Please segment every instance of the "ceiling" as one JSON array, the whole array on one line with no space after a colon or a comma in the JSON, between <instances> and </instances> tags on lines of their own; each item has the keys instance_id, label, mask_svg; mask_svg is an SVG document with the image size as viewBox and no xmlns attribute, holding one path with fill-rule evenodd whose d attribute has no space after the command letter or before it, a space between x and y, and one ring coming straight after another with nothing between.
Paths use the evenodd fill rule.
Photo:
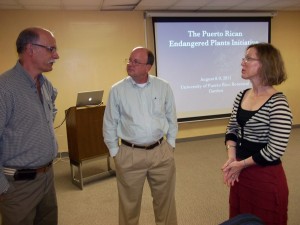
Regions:
<instances>
[{"instance_id":1,"label":"ceiling","mask_svg":"<svg viewBox=\"0 0 300 225\"><path fill-rule=\"evenodd\" d=\"M212 11L300 11L300 0L0 0L0 10L7 9L41 10L83 10L106 11L189 11L193 12Z\"/></svg>"}]
</instances>

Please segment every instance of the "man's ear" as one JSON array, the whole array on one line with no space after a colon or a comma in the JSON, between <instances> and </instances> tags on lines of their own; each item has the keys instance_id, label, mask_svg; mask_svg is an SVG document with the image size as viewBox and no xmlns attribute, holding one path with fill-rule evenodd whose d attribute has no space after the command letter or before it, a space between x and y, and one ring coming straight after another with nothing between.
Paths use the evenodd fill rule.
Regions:
<instances>
[{"instance_id":1,"label":"man's ear","mask_svg":"<svg viewBox=\"0 0 300 225\"><path fill-rule=\"evenodd\" d=\"M153 65L147 64L146 67L147 68L147 72L149 72L151 70L152 66Z\"/></svg>"},{"instance_id":2,"label":"man's ear","mask_svg":"<svg viewBox=\"0 0 300 225\"><path fill-rule=\"evenodd\" d=\"M33 50L34 52L32 44L29 43L27 44L25 49L26 53L27 54L31 56L33 55Z\"/></svg>"}]
</instances>

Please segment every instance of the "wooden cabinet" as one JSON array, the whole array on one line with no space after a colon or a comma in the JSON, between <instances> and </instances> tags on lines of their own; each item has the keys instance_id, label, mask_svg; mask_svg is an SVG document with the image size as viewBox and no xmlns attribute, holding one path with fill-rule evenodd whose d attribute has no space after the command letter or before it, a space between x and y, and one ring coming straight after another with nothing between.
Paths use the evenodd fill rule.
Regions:
<instances>
[{"instance_id":1,"label":"wooden cabinet","mask_svg":"<svg viewBox=\"0 0 300 225\"><path fill-rule=\"evenodd\" d=\"M69 156L71 160L78 162L100 156L108 155L108 150L104 142L103 137L102 129L105 106L96 106L94 107L71 107L66 114L67 135L69 152Z\"/></svg>"},{"instance_id":2,"label":"wooden cabinet","mask_svg":"<svg viewBox=\"0 0 300 225\"><path fill-rule=\"evenodd\" d=\"M82 172L82 166L83 162L94 158L101 157L106 157L108 166L108 172L111 172L109 157L109 152L104 142L103 137L102 129L103 123L103 118L105 106L92 106L90 107L72 107L66 110L66 121L67 133L68 147L70 162L72 178L72 182L76 185L83 189L83 184L86 179L91 179L91 177L83 177ZM73 166L77 167L78 171L77 175L75 175Z\"/></svg>"}]
</instances>

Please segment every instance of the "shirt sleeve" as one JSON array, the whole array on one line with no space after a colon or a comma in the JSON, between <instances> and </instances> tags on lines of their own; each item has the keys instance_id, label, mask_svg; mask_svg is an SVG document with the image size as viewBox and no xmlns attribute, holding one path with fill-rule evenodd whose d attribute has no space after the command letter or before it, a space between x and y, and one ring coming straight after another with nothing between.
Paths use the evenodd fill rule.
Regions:
<instances>
[{"instance_id":1,"label":"shirt sleeve","mask_svg":"<svg viewBox=\"0 0 300 225\"><path fill-rule=\"evenodd\" d=\"M225 144L227 140L231 140L237 142L238 140L238 133L239 125L237 121L237 113L238 109L241 99L241 93L239 93L236 98L234 102L232 111L230 119L226 129L225 138Z\"/></svg>"},{"instance_id":2,"label":"shirt sleeve","mask_svg":"<svg viewBox=\"0 0 300 225\"><path fill-rule=\"evenodd\" d=\"M109 150L111 156L114 157L117 153L119 148L118 141L117 130L118 122L120 118L120 114L117 101L115 96L116 94L112 88L109 94L108 101L105 109L103 121L103 131L104 141L106 144Z\"/></svg>"},{"instance_id":3,"label":"shirt sleeve","mask_svg":"<svg viewBox=\"0 0 300 225\"><path fill-rule=\"evenodd\" d=\"M8 108L5 102L4 97L4 93L0 91L0 141L3 137L3 134L5 126L7 119L7 113L6 113ZM7 190L8 190L9 186L9 184L4 174L3 173L3 169L2 160L0 160L0 194L1 194ZM3 151L1 147L0 150L0 154L1 156L3 154L2 150Z\"/></svg>"},{"instance_id":4,"label":"shirt sleeve","mask_svg":"<svg viewBox=\"0 0 300 225\"><path fill-rule=\"evenodd\" d=\"M166 106L165 104L166 110L166 117L169 124L169 128L167 134L167 140L170 145L174 148L175 148L176 134L177 136L178 131L178 127L175 102L174 96L172 90L170 86L168 86L167 99Z\"/></svg>"},{"instance_id":5,"label":"shirt sleeve","mask_svg":"<svg viewBox=\"0 0 300 225\"><path fill-rule=\"evenodd\" d=\"M254 161L261 165L263 165L266 163L277 160L282 157L287 147L292 127L292 114L287 101L284 95L280 95L274 99L270 105L270 115L269 117L270 123L269 140L267 145L257 154L253 157Z\"/></svg>"}]
</instances>

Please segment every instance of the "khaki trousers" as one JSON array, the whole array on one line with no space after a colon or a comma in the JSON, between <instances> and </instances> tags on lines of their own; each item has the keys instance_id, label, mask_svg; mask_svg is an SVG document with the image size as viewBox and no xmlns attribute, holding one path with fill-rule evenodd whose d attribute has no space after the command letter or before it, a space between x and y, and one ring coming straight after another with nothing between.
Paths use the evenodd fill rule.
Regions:
<instances>
[{"instance_id":1,"label":"khaki trousers","mask_svg":"<svg viewBox=\"0 0 300 225\"><path fill-rule=\"evenodd\" d=\"M6 176L9 181L10 187L4 198L0 203L0 211L2 218L2 225L58 225L58 215L56 193L55 189L54 182L53 168L52 167L45 173L36 174L38 176L33 180L25 180L15 181L12 176Z\"/></svg>"},{"instance_id":2,"label":"khaki trousers","mask_svg":"<svg viewBox=\"0 0 300 225\"><path fill-rule=\"evenodd\" d=\"M177 225L177 220L175 198L175 191L176 171L174 157L174 149L164 140L162 144L151 150L145 150L121 145L118 153L114 159L115 159L117 182L119 197L119 225L138 225L139 221L144 183L147 178L153 199L153 205L156 225Z\"/></svg>"}]
</instances>

